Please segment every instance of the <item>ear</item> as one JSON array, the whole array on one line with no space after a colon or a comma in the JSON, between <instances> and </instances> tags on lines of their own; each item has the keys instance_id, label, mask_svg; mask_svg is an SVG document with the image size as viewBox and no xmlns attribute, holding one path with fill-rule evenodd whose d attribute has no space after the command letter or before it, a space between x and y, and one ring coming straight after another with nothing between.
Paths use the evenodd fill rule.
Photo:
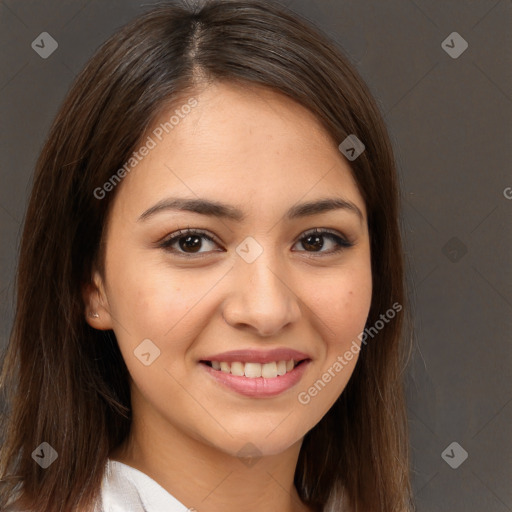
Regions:
<instances>
[{"instance_id":1,"label":"ear","mask_svg":"<svg viewBox=\"0 0 512 512\"><path fill-rule=\"evenodd\" d=\"M113 324L107 297L103 280L99 271L94 270L91 282L85 283L82 288L82 293L85 306L85 318L88 324L95 329L104 330L113 329Z\"/></svg>"}]
</instances>

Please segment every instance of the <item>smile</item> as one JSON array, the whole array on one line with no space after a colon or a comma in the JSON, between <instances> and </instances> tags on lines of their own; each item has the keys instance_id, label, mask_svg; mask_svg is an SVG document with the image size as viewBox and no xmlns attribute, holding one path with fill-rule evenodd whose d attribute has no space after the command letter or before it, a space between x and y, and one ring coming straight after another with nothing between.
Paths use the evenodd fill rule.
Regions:
<instances>
[{"instance_id":1,"label":"smile","mask_svg":"<svg viewBox=\"0 0 512 512\"><path fill-rule=\"evenodd\" d=\"M283 360L263 363L234 361L232 362L200 361L200 366L218 383L224 387L243 395L255 398L262 398L275 396L284 392L297 384L311 362L310 358L297 361L292 359L287 361Z\"/></svg>"},{"instance_id":2,"label":"smile","mask_svg":"<svg viewBox=\"0 0 512 512\"><path fill-rule=\"evenodd\" d=\"M210 365L213 369L238 376L244 376L250 378L257 378L261 377L266 378L275 378L284 375L288 372L292 371L301 361L296 361L291 359L287 361L277 361L264 363L252 362L245 362L236 361L232 362L206 361L205 363Z\"/></svg>"}]
</instances>

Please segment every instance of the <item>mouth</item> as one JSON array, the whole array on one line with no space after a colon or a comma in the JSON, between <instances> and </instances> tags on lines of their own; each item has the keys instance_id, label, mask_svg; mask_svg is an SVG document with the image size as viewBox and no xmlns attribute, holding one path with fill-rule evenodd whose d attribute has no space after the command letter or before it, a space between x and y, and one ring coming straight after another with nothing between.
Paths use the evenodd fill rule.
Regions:
<instances>
[{"instance_id":1,"label":"mouth","mask_svg":"<svg viewBox=\"0 0 512 512\"><path fill-rule=\"evenodd\" d=\"M312 360L308 358L299 360L292 359L288 360L273 361L261 363L255 362L234 361L230 362L202 360L198 364L216 383L221 385L222 389L227 389L240 395L253 398L269 398L281 394L295 386L300 381Z\"/></svg>"},{"instance_id":2,"label":"mouth","mask_svg":"<svg viewBox=\"0 0 512 512\"><path fill-rule=\"evenodd\" d=\"M305 359L297 360L291 359L287 361L283 360L263 363L236 361L231 362L203 360L199 362L209 367L216 371L221 372L241 377L252 378L261 378L270 379L277 378L293 371L298 366L310 359Z\"/></svg>"}]
</instances>

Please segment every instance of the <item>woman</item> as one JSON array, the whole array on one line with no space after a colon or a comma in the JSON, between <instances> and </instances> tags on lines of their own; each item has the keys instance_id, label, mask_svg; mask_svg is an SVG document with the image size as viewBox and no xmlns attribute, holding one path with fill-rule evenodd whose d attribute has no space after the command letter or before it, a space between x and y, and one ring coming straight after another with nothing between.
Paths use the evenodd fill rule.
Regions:
<instances>
[{"instance_id":1,"label":"woman","mask_svg":"<svg viewBox=\"0 0 512 512\"><path fill-rule=\"evenodd\" d=\"M17 314L3 369L2 386L9 407L0 462L0 507L37 511L178 510L379 511L411 511L406 420L402 388L407 313L399 219L399 191L391 146L381 116L365 84L331 41L300 17L269 1L213 1L193 11L170 4L159 5L122 28L101 47L77 78L59 112L38 161L21 244L17 282Z\"/></svg>"}]
</instances>

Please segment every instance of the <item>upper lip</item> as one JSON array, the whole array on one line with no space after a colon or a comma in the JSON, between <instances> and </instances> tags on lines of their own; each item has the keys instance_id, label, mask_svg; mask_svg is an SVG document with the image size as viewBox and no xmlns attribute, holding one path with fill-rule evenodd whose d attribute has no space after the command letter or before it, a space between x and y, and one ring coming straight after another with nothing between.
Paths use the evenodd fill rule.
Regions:
<instances>
[{"instance_id":1,"label":"upper lip","mask_svg":"<svg viewBox=\"0 0 512 512\"><path fill-rule=\"evenodd\" d=\"M265 350L261 350L241 349L229 351L201 358L201 361L234 362L252 362L265 363L277 361L287 361L292 359L298 361L306 359L311 359L309 355L299 351L287 348L275 348L277 349Z\"/></svg>"}]
</instances>

